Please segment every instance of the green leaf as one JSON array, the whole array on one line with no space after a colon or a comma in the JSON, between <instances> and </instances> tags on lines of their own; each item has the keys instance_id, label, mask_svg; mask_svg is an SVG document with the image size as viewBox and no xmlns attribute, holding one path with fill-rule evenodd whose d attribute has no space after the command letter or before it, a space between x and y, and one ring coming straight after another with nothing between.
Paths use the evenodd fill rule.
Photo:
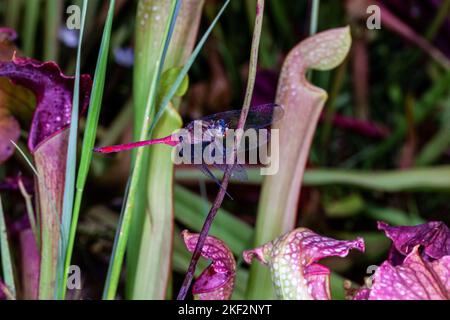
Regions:
<instances>
[{"instance_id":1,"label":"green leaf","mask_svg":"<svg viewBox=\"0 0 450 320\"><path fill-rule=\"evenodd\" d=\"M171 87L175 82L181 72L182 68L180 67L172 67L164 72L161 77L160 83L159 94L160 99L164 98L170 91ZM174 94L175 97L180 97L184 96L188 89L189 85L189 77L186 75L177 90Z\"/></svg>"},{"instance_id":2,"label":"green leaf","mask_svg":"<svg viewBox=\"0 0 450 320\"><path fill-rule=\"evenodd\" d=\"M450 190L450 166L440 166L408 169L404 170L387 170L373 171L319 168L306 170L302 182L304 186L320 186L339 185L356 187L369 190L388 192L403 192L407 191L430 192L445 192ZM178 169L176 173L176 179L179 181L187 181L201 178L202 174L196 170L186 169ZM243 184L262 184L263 178L260 174L260 169L247 168L248 180L244 182L235 180L236 183ZM213 174L218 174L219 170L212 170Z\"/></svg>"},{"instance_id":3,"label":"green leaf","mask_svg":"<svg viewBox=\"0 0 450 320\"><path fill-rule=\"evenodd\" d=\"M69 234L71 225L74 202L77 158L78 122L79 124L79 108L81 65L81 54L84 30L84 25L86 17L87 7L87 0L83 0L83 4L80 35L77 52L77 57L72 107L71 120L69 134L65 180L63 204L63 208L61 222L61 235L57 265L58 265L57 277L56 281L57 289L55 292L55 297L62 297L66 286L64 281L65 277L65 263Z\"/></svg>"},{"instance_id":4,"label":"green leaf","mask_svg":"<svg viewBox=\"0 0 450 320\"><path fill-rule=\"evenodd\" d=\"M88 175L93 153L93 149L96 138L99 119L105 83L112 27L114 14L115 0L111 0L110 3L107 18L104 29L97 62L90 102L83 139L81 156L76 183L76 190L75 199L68 238L67 249L64 264L64 270L68 270L71 261L80 210L85 186ZM58 299L64 299L66 290L64 286L58 288ZM64 279L62 283L67 283L67 272L64 272Z\"/></svg>"},{"instance_id":5,"label":"green leaf","mask_svg":"<svg viewBox=\"0 0 450 320\"><path fill-rule=\"evenodd\" d=\"M39 12L41 0L36 0L32 1L27 1L25 7L25 12L23 32L23 50L26 56L32 57L34 55L36 40L36 32L38 28Z\"/></svg>"},{"instance_id":6,"label":"green leaf","mask_svg":"<svg viewBox=\"0 0 450 320\"><path fill-rule=\"evenodd\" d=\"M45 25L44 48L44 60L57 60L59 44L58 41L58 32L60 25L60 20L62 11L63 3L61 0L45 0L45 8L46 12L45 19Z\"/></svg>"}]
</instances>

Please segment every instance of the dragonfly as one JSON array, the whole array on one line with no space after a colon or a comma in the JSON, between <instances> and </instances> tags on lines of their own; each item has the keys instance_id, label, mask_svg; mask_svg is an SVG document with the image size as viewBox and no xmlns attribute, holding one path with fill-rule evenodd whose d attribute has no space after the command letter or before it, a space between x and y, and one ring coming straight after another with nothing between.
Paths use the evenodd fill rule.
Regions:
<instances>
[{"instance_id":1,"label":"dragonfly","mask_svg":"<svg viewBox=\"0 0 450 320\"><path fill-rule=\"evenodd\" d=\"M105 154L114 153L151 145L162 144L179 148L181 157L183 152L190 151L191 164L193 164L207 176L214 181L220 186L220 182L208 167L204 161L196 161L205 157L205 149L214 144L221 148L209 148L212 150L209 156L215 159L223 159L218 163L213 163L213 166L222 171L227 169L226 158L234 150L228 147L223 143L232 131L235 135L242 110L231 110L210 115L190 122L182 129L166 137L135 142L124 144L94 148L94 152ZM250 107L245 125L244 130L252 129L256 130L268 127L282 118L284 114L284 108L280 105L272 103L270 104L259 105ZM247 176L244 168L239 164L233 164L232 177L239 180L246 180ZM256 144L246 145L240 148L239 152L250 150L258 147L267 142L269 138L269 133L265 136L260 136Z\"/></svg>"}]
</instances>

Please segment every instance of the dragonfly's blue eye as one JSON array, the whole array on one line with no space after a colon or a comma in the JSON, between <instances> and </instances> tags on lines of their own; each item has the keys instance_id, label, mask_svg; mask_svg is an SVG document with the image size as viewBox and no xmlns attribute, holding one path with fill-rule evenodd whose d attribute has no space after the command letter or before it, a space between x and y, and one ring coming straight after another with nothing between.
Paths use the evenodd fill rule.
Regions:
<instances>
[{"instance_id":1,"label":"dragonfly's blue eye","mask_svg":"<svg viewBox=\"0 0 450 320\"><path fill-rule=\"evenodd\" d=\"M224 130L226 126L225 120L223 119L219 119L217 122L218 124L221 128L222 129Z\"/></svg>"}]
</instances>

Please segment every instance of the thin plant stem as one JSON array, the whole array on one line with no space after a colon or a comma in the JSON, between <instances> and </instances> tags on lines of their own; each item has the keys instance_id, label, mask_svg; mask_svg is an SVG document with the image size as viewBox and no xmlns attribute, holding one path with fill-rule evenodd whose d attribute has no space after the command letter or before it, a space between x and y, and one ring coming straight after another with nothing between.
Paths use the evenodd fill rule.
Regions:
<instances>
[{"instance_id":1,"label":"thin plant stem","mask_svg":"<svg viewBox=\"0 0 450 320\"><path fill-rule=\"evenodd\" d=\"M68 239L65 254L63 278L62 284L67 283L67 272L71 261L75 239L82 199L92 157L92 149L95 142L96 133L103 95L106 73L110 39L113 20L113 16L115 5L115 0L110 0L108 13L103 32L94 79L93 88L91 95L91 100L86 125L82 146L82 152L77 176L75 186L75 192L73 209L68 234ZM59 287L58 296L62 301L65 297L66 291L65 286Z\"/></svg>"},{"instance_id":2,"label":"thin plant stem","mask_svg":"<svg viewBox=\"0 0 450 320\"><path fill-rule=\"evenodd\" d=\"M201 255L202 250L212 224L217 213L222 204L230 180L234 165L230 165L226 168L220 188L212 207L208 214L201 231L184 280L178 295L177 300L183 300L185 299L192 282L197 264ZM257 67L259 46L263 21L264 5L264 0L258 0L257 4L254 31L253 35L250 60L249 77L243 106L237 128L237 133L234 148L232 154L232 158L235 159L238 146L242 137L242 130L245 124L249 110L253 93L255 82Z\"/></svg>"},{"instance_id":3,"label":"thin plant stem","mask_svg":"<svg viewBox=\"0 0 450 320\"><path fill-rule=\"evenodd\" d=\"M38 228L36 222L35 214L32 201L32 197L27 191L25 187L21 178L20 177L18 183L19 189L25 201L27 213L30 225L34 235L36 242L38 248L39 246L39 239Z\"/></svg>"},{"instance_id":4,"label":"thin plant stem","mask_svg":"<svg viewBox=\"0 0 450 320\"><path fill-rule=\"evenodd\" d=\"M12 1L8 1L7 6L6 21L6 25L11 28L17 30L20 15L22 6L22 0L16 0Z\"/></svg>"},{"instance_id":5,"label":"thin plant stem","mask_svg":"<svg viewBox=\"0 0 450 320\"><path fill-rule=\"evenodd\" d=\"M36 41L35 40L36 36L36 32L39 18L39 12L41 0L34 0L26 3L25 10L25 18L23 36L23 50L26 55L32 57L34 54Z\"/></svg>"},{"instance_id":6,"label":"thin plant stem","mask_svg":"<svg viewBox=\"0 0 450 320\"><path fill-rule=\"evenodd\" d=\"M318 24L318 20L319 10L320 0L312 0L312 4L310 22L310 36L315 35L313 34L317 33Z\"/></svg>"},{"instance_id":7,"label":"thin plant stem","mask_svg":"<svg viewBox=\"0 0 450 320\"><path fill-rule=\"evenodd\" d=\"M312 3L310 17L310 22L309 35L311 36L317 33L318 25L319 12L320 0L312 0ZM313 75L313 71L308 69L307 73L307 77L311 82Z\"/></svg>"},{"instance_id":8,"label":"thin plant stem","mask_svg":"<svg viewBox=\"0 0 450 320\"><path fill-rule=\"evenodd\" d=\"M59 0L46 0L46 19L45 26L44 49L44 60L57 60L58 52L58 39L57 35L60 23L60 16L63 2Z\"/></svg>"}]
</instances>

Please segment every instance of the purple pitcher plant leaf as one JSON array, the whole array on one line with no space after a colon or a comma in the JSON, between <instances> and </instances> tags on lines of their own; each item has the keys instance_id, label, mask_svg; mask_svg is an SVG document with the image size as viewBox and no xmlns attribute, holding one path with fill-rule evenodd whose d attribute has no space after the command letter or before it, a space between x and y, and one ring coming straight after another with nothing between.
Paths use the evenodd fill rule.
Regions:
<instances>
[{"instance_id":1,"label":"purple pitcher plant leaf","mask_svg":"<svg viewBox=\"0 0 450 320\"><path fill-rule=\"evenodd\" d=\"M363 289L362 293L358 293L355 299L384 300L446 300L450 299L450 256L445 256L437 260L430 262L423 258L419 251L419 245L412 249L411 253L407 256L401 265L394 266L386 260L376 271L370 289Z\"/></svg>"},{"instance_id":2,"label":"purple pitcher plant leaf","mask_svg":"<svg viewBox=\"0 0 450 320\"><path fill-rule=\"evenodd\" d=\"M389 257L389 262L394 265L400 264L406 256L410 254L415 247L419 245L421 248L421 255L425 260L430 261L442 258L444 256L450 256L450 229L442 222L432 221L427 223L415 226L404 226L396 227L390 226L384 222L378 222L378 228L384 231L387 237L393 241L393 245Z\"/></svg>"},{"instance_id":3,"label":"purple pitcher plant leaf","mask_svg":"<svg viewBox=\"0 0 450 320\"><path fill-rule=\"evenodd\" d=\"M36 97L37 103L32 122L28 144L30 151L34 153L38 146L53 135L57 134L67 128L70 123L72 100L72 93L74 85L74 77L64 75L57 64L51 61L47 62L41 62L28 58L13 57L11 61L0 62L0 76L9 78L15 84L21 85L32 91ZM91 79L89 75L82 75L80 82L80 108L83 112L88 107L90 92L92 85Z\"/></svg>"},{"instance_id":4,"label":"purple pitcher plant leaf","mask_svg":"<svg viewBox=\"0 0 450 320\"><path fill-rule=\"evenodd\" d=\"M4 163L7 160L11 157L14 152L14 147L11 141L17 142L20 136L20 126L14 117L10 114L8 110L0 109L0 164Z\"/></svg>"},{"instance_id":5,"label":"purple pitcher plant leaf","mask_svg":"<svg viewBox=\"0 0 450 320\"><path fill-rule=\"evenodd\" d=\"M20 175L18 175L14 177L7 177L0 181L0 191L5 190L11 191L15 191L20 190L19 185L20 181L22 183L27 193L34 193L34 189L33 180L25 176L23 176L19 174Z\"/></svg>"},{"instance_id":6,"label":"purple pitcher plant leaf","mask_svg":"<svg viewBox=\"0 0 450 320\"><path fill-rule=\"evenodd\" d=\"M31 108L34 104L31 93L24 88L13 86L8 79L0 78L0 164L1 164L11 157L14 152L14 147L11 141L15 143L19 140L20 134L20 125L16 116L22 112L21 109ZM17 37L16 33L14 30L7 28L0 28L0 61L10 61L17 49L14 42Z\"/></svg>"},{"instance_id":7,"label":"purple pitcher plant leaf","mask_svg":"<svg viewBox=\"0 0 450 320\"><path fill-rule=\"evenodd\" d=\"M269 267L277 295L280 299L287 300L331 300L330 285L330 270L326 267L317 263L321 259L332 256L345 257L351 249L356 249L360 251L364 251L365 247L363 239L359 238L350 241L342 240L337 240L321 236L306 228L298 228L258 248L244 252L244 260L250 264L254 257Z\"/></svg>"},{"instance_id":8,"label":"purple pitcher plant leaf","mask_svg":"<svg viewBox=\"0 0 450 320\"><path fill-rule=\"evenodd\" d=\"M21 261L22 269L21 267L22 283L23 287L22 292L23 299L30 300L34 300L38 299L39 285L40 256L36 241L36 239L31 228L28 228L20 232L21 257Z\"/></svg>"},{"instance_id":9,"label":"purple pitcher plant leaf","mask_svg":"<svg viewBox=\"0 0 450 320\"><path fill-rule=\"evenodd\" d=\"M224 242L212 236L208 236L201 253L204 258L212 261L209 267L202 272L193 285L192 293L197 300L229 300L233 292L236 274L236 262L231 251ZM190 233L186 230L182 232L182 234L187 249L192 253L195 249L199 235Z\"/></svg>"},{"instance_id":10,"label":"purple pitcher plant leaf","mask_svg":"<svg viewBox=\"0 0 450 320\"><path fill-rule=\"evenodd\" d=\"M1 28L0 29L0 61L4 61L11 60L11 59L16 51L17 51L17 47L15 45L15 41L17 38L17 34L15 30L9 28L3 27Z\"/></svg>"},{"instance_id":11,"label":"purple pitcher plant leaf","mask_svg":"<svg viewBox=\"0 0 450 320\"><path fill-rule=\"evenodd\" d=\"M6 285L4 283L0 277L0 301L2 300L6 300L7 298L8 293L8 289Z\"/></svg>"},{"instance_id":12,"label":"purple pitcher plant leaf","mask_svg":"<svg viewBox=\"0 0 450 320\"><path fill-rule=\"evenodd\" d=\"M41 227L41 249L40 287L39 298L52 299L56 270L60 232L60 218L62 210L69 129L73 97L74 77L64 75L57 64L53 62L41 62L26 58L19 58L14 56L11 61L0 62L0 77L8 77L13 84L22 86L30 90L36 97L36 106L31 125L28 142L29 151L33 154L37 174L38 198ZM80 81L80 113L84 112L88 107L92 82L89 75L82 75Z\"/></svg>"}]
</instances>

